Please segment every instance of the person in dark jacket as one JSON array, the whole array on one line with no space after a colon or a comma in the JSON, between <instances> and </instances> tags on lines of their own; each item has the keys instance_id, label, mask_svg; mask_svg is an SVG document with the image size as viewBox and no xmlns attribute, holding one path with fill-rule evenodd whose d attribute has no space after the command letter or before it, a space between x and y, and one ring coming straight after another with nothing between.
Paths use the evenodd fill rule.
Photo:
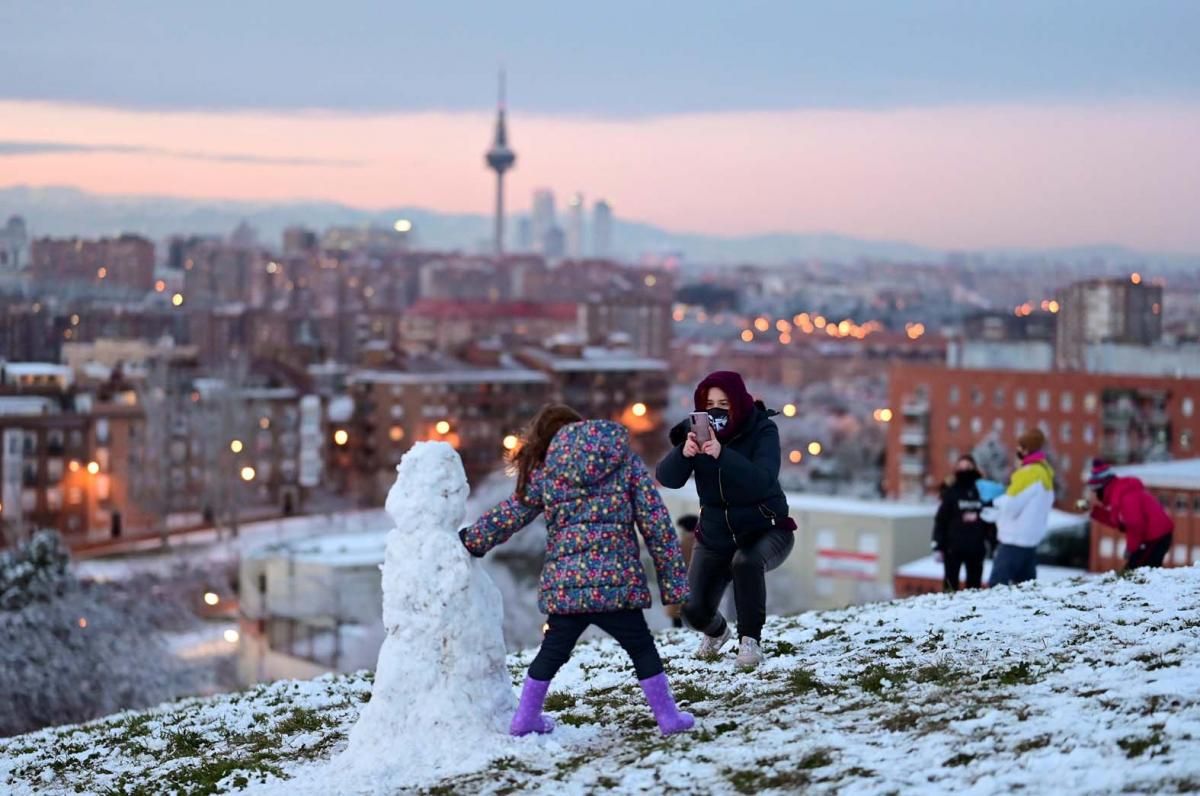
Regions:
<instances>
[{"instance_id":1,"label":"person in dark jacket","mask_svg":"<svg viewBox=\"0 0 1200 796\"><path fill-rule=\"evenodd\" d=\"M685 565L690 567L696 541L695 534L699 521L699 517L693 514L687 514L676 519L676 525L680 533L680 544ZM682 607L679 603L665 606L666 615L672 620L673 628L683 628Z\"/></svg>"},{"instance_id":2,"label":"person in dark jacket","mask_svg":"<svg viewBox=\"0 0 1200 796\"><path fill-rule=\"evenodd\" d=\"M551 732L554 722L541 712L550 681L570 656L578 638L593 624L613 636L631 657L638 678L662 734L667 735L693 728L694 717L677 709L662 662L642 611L651 606L651 596L641 559L638 531L654 564L663 604L683 603L688 593L686 569L670 516L644 463L630 449L628 431L618 423L605 420L583 420L570 407L549 405L539 413L512 458L519 472L515 494L459 533L470 554L480 557L544 514L547 528L546 557L540 580L539 609L550 617L540 650L530 666L510 731L514 735Z\"/></svg>"},{"instance_id":3,"label":"person in dark jacket","mask_svg":"<svg viewBox=\"0 0 1200 796\"><path fill-rule=\"evenodd\" d=\"M702 445L685 424L672 431L674 447L658 465L656 476L664 487L678 489L694 476L701 507L696 546L689 570L691 594L682 611L689 625L704 633L696 656L708 660L716 657L733 635L718 607L729 584L733 583L740 641L737 665L750 670L762 663L761 634L766 614L765 573L781 565L794 546L795 522L788 517L788 506L778 479L781 463L779 432L771 418L774 414L752 398L739 374L720 370L707 376L695 390L695 410L708 412L716 436Z\"/></svg>"},{"instance_id":4,"label":"person in dark jacket","mask_svg":"<svg viewBox=\"0 0 1200 796\"><path fill-rule=\"evenodd\" d=\"M1143 567L1160 568L1172 547L1174 522L1158 500L1150 493L1139 479L1132 477L1121 477L1103 459L1094 459L1087 484L1092 494L1091 519L1124 533L1126 538L1126 569L1135 569Z\"/></svg>"},{"instance_id":5,"label":"person in dark jacket","mask_svg":"<svg viewBox=\"0 0 1200 796\"><path fill-rule=\"evenodd\" d=\"M944 564L944 588L948 591L958 591L961 568L966 567L966 588L977 589L982 587L982 573L988 542L995 538L995 526L983 520L980 514L985 505L977 485L982 476L973 457L965 454L956 463L953 479L944 489L934 523L932 545L936 555Z\"/></svg>"}]
</instances>

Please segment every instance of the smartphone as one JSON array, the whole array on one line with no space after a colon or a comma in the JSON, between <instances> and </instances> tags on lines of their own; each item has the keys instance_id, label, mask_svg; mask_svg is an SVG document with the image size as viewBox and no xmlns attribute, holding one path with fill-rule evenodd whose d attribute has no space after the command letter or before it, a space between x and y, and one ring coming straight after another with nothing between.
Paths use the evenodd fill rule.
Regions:
<instances>
[{"instance_id":1,"label":"smartphone","mask_svg":"<svg viewBox=\"0 0 1200 796\"><path fill-rule=\"evenodd\" d=\"M713 438L713 429L711 423L710 415L706 412L694 412L690 414L691 422L691 430L696 434L697 444L702 445Z\"/></svg>"}]
</instances>

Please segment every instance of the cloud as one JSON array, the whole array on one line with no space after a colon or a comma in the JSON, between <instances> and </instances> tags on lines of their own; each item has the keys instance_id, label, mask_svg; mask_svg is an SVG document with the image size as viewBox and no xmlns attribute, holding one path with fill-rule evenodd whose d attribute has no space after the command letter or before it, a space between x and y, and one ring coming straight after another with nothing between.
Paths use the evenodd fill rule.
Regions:
<instances>
[{"instance_id":1,"label":"cloud","mask_svg":"<svg viewBox=\"0 0 1200 796\"><path fill-rule=\"evenodd\" d=\"M111 144L84 144L48 141L0 141L0 158L50 154L115 154L148 155L182 159L226 163L289 166L315 166L347 168L365 165L364 161L358 160L289 157L236 153L221 153L181 150L147 146Z\"/></svg>"}]
</instances>

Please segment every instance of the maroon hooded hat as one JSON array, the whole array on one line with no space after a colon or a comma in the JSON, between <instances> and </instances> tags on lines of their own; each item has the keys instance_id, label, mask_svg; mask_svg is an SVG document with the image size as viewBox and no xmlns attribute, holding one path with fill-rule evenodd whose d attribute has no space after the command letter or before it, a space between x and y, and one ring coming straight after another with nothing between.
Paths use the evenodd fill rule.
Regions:
<instances>
[{"instance_id":1,"label":"maroon hooded hat","mask_svg":"<svg viewBox=\"0 0 1200 796\"><path fill-rule=\"evenodd\" d=\"M728 396L730 403L730 419L725 428L717 433L718 440L724 441L737 435L755 414L756 410L754 399L748 391L740 374L730 371L717 371L706 376L697 387L694 397L696 411L706 411L708 392L713 387L720 388Z\"/></svg>"}]
</instances>

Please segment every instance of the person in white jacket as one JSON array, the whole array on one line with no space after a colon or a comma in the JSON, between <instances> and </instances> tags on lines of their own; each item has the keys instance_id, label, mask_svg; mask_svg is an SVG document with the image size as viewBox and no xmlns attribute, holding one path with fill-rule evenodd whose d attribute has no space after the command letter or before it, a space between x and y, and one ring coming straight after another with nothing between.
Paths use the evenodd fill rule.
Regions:
<instances>
[{"instance_id":1,"label":"person in white jacket","mask_svg":"<svg viewBox=\"0 0 1200 796\"><path fill-rule=\"evenodd\" d=\"M1018 440L1017 454L1021 464L1013 474L1005 493L994 500L998 546L995 554L989 586L1012 585L1036 579L1036 550L1046 535L1050 513L1054 502L1054 473L1044 454L1045 437L1042 431L1036 428L1022 434Z\"/></svg>"}]
</instances>

